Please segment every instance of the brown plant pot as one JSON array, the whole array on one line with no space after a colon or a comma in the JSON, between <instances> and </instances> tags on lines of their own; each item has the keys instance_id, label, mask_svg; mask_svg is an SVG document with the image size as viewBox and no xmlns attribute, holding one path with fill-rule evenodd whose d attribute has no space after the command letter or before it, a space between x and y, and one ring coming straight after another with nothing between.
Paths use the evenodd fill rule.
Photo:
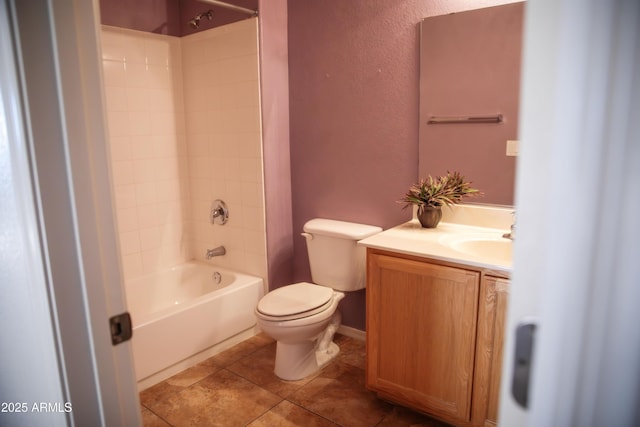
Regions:
<instances>
[{"instance_id":1,"label":"brown plant pot","mask_svg":"<svg viewBox=\"0 0 640 427\"><path fill-rule=\"evenodd\" d=\"M442 212L441 207L424 207L420 209L419 208L417 213L417 217L423 228L436 228L442 217Z\"/></svg>"}]
</instances>

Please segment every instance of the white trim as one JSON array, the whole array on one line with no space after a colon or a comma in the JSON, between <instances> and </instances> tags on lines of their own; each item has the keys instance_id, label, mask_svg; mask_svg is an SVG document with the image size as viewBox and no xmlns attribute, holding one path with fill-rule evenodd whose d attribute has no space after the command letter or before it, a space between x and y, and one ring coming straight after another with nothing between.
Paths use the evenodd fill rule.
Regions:
<instances>
[{"instance_id":1,"label":"white trim","mask_svg":"<svg viewBox=\"0 0 640 427\"><path fill-rule=\"evenodd\" d=\"M21 89L17 77L17 65L14 50L15 33L13 32L15 21L10 14L8 2L0 2L0 191L0 231L2 235L0 247L0 281L2 285L2 296L0 300L0 320L4 326L0 339L0 377L2 381L0 388L0 403L17 406L4 408L0 416L3 425L26 426L42 424L44 420L43 415L33 411L33 404L40 402L58 402L64 410L64 405L69 403L65 387L64 373L59 370L61 360L57 351L57 337L52 324L48 284L42 260L41 236L37 210L34 202L36 183L31 175L30 164L31 155L25 130ZM64 426L68 424L68 416L65 412L47 413L46 424L53 426Z\"/></svg>"},{"instance_id":2,"label":"white trim","mask_svg":"<svg viewBox=\"0 0 640 427\"><path fill-rule=\"evenodd\" d=\"M366 332L358 329L342 325L340 325L337 331L337 333L339 333L345 336L353 338L362 341L366 341Z\"/></svg>"},{"instance_id":3,"label":"white trim","mask_svg":"<svg viewBox=\"0 0 640 427\"><path fill-rule=\"evenodd\" d=\"M98 2L78 0L59 2L40 0L26 2L10 1L13 11L18 62L20 68L26 127L28 131L37 206L41 232L42 260L48 278L51 327L57 338L57 350L65 397L72 403L73 411L66 415L70 425L139 425L141 421L129 342L112 347L108 317L126 310L122 289L108 170L98 34L97 30Z\"/></svg>"}]
</instances>

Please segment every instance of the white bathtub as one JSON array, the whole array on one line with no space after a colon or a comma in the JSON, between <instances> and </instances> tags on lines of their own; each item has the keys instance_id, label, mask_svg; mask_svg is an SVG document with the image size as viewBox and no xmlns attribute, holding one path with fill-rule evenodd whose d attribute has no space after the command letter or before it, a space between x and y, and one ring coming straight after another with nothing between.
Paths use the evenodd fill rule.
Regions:
<instances>
[{"instance_id":1,"label":"white bathtub","mask_svg":"<svg viewBox=\"0 0 640 427\"><path fill-rule=\"evenodd\" d=\"M238 273L198 262L189 262L158 274L146 276L126 283L127 301L133 324L133 335L132 340L136 377L138 381L165 369L254 326L256 322L254 310L264 292L262 278ZM222 282L216 285L214 277L215 271L221 274Z\"/></svg>"}]
</instances>

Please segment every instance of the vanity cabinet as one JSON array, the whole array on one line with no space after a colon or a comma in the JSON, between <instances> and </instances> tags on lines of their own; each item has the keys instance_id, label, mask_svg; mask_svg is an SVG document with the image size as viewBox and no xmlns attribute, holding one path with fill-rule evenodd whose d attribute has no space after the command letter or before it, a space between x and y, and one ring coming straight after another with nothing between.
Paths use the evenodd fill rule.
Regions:
<instances>
[{"instance_id":1,"label":"vanity cabinet","mask_svg":"<svg viewBox=\"0 0 640 427\"><path fill-rule=\"evenodd\" d=\"M483 276L481 283L477 338L476 363L476 372L474 381L473 412L474 426L488 427L497 425L498 409L502 363L503 357L504 333L506 322L506 313L509 291L509 279L490 276Z\"/></svg>"},{"instance_id":2,"label":"vanity cabinet","mask_svg":"<svg viewBox=\"0 0 640 427\"><path fill-rule=\"evenodd\" d=\"M366 375L367 387L376 392L380 398L399 403L458 426L476 426L495 425L499 392L502 338L502 328L508 283L504 278L486 276L484 271L376 249L367 248L367 348Z\"/></svg>"}]
</instances>

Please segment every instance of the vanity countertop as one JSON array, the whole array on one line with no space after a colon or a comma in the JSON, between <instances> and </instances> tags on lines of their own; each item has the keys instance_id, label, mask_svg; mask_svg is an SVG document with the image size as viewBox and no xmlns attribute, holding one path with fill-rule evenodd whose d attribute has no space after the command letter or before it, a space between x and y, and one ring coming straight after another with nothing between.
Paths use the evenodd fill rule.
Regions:
<instances>
[{"instance_id":1,"label":"vanity countertop","mask_svg":"<svg viewBox=\"0 0 640 427\"><path fill-rule=\"evenodd\" d=\"M423 257L477 267L502 271L509 273L512 267L512 240L502 237L509 229L499 228L481 227L450 222L442 222L435 228L430 229L422 228L417 219L413 220L364 239L358 243L363 246L410 255Z\"/></svg>"}]
</instances>

